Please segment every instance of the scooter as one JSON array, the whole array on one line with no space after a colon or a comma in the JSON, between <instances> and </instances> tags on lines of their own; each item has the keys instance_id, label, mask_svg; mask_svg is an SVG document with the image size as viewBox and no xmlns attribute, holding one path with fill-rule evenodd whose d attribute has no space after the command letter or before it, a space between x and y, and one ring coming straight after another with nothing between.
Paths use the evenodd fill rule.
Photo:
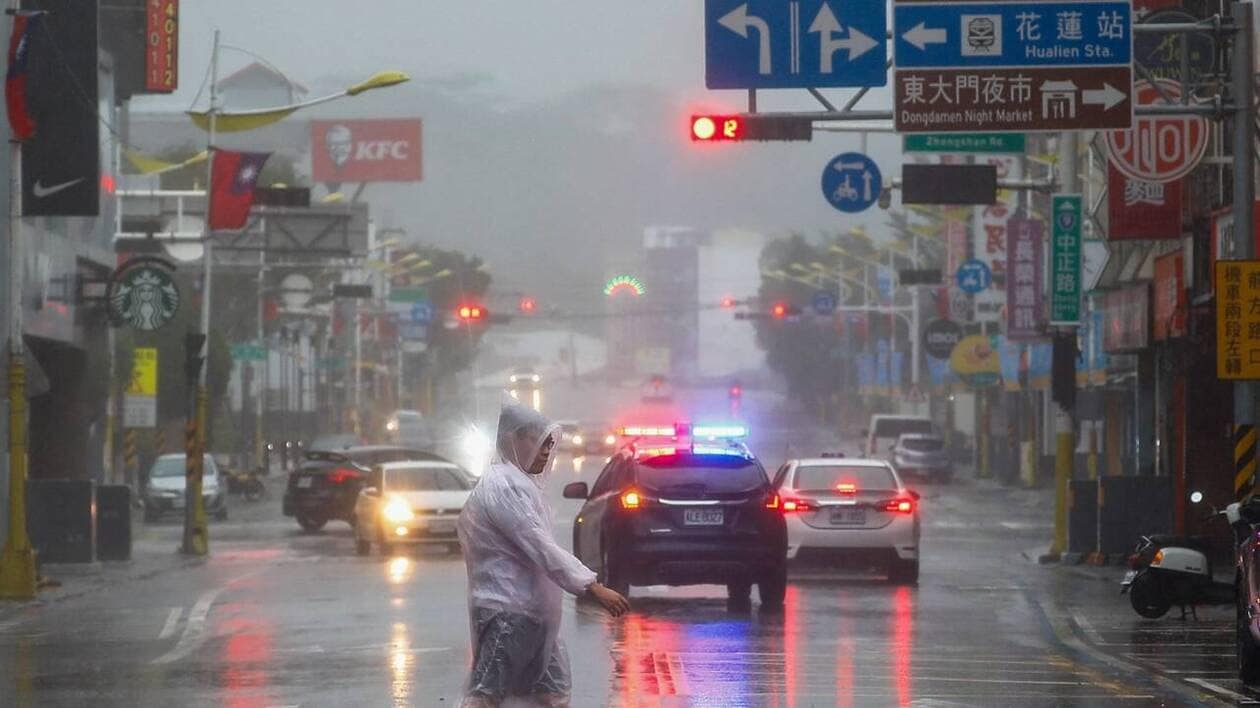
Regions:
<instances>
[{"instance_id":1,"label":"scooter","mask_svg":"<svg viewBox=\"0 0 1260 708\"><path fill-rule=\"evenodd\" d=\"M265 487L261 478L262 468L256 468L247 471L228 469L227 476L228 491L242 496L249 501L255 501L261 498L265 493Z\"/></svg>"},{"instance_id":2,"label":"scooter","mask_svg":"<svg viewBox=\"0 0 1260 708\"><path fill-rule=\"evenodd\" d=\"M1233 583L1214 581L1209 556L1210 540L1206 537L1186 537L1151 535L1140 539L1130 560L1130 568L1121 583L1121 593L1129 595L1132 607L1141 616L1152 619L1162 617L1175 605L1180 607L1182 620L1189 614L1197 620L1196 606L1202 604L1233 604L1236 599L1236 590ZM1235 548L1244 535L1250 532L1250 525L1242 520L1238 503L1232 503L1223 510L1213 510L1208 518L1220 516L1226 519L1234 536ZM1190 497L1192 504L1200 503L1204 495L1196 490Z\"/></svg>"}]
</instances>

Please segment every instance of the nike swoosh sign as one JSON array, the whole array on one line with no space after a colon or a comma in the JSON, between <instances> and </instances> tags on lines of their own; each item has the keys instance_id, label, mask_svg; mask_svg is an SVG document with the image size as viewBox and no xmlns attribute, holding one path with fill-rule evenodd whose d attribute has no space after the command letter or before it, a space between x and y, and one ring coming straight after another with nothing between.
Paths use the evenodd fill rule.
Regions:
<instances>
[{"instance_id":1,"label":"nike swoosh sign","mask_svg":"<svg viewBox=\"0 0 1260 708\"><path fill-rule=\"evenodd\" d=\"M38 181L33 185L32 189L33 195L37 198L44 198L65 190L84 180L84 178L79 178L47 187L45 187Z\"/></svg>"}]
</instances>

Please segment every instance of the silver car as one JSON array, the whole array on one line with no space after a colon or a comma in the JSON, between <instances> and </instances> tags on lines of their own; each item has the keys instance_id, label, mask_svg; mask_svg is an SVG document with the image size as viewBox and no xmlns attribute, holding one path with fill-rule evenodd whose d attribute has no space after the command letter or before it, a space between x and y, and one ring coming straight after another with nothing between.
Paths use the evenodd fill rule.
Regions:
<instances>
[{"instance_id":1,"label":"silver car","mask_svg":"<svg viewBox=\"0 0 1260 708\"><path fill-rule=\"evenodd\" d=\"M947 482L952 479L953 471L952 460L946 442L943 437L937 434L918 433L900 435L892 450L892 463L899 473L905 476L915 476L940 482Z\"/></svg>"},{"instance_id":2,"label":"silver car","mask_svg":"<svg viewBox=\"0 0 1260 708\"><path fill-rule=\"evenodd\" d=\"M157 521L165 513L183 513L185 504L186 456L182 453L161 455L153 464L142 492L145 522ZM226 483L221 470L212 455L204 455L202 489L205 512L220 520L225 520L228 516Z\"/></svg>"}]
</instances>

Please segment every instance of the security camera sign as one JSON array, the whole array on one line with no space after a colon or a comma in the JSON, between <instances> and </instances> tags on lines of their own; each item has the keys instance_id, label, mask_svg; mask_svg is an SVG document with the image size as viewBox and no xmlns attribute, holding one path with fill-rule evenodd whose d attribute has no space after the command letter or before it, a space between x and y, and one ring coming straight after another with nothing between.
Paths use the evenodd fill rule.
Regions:
<instances>
[{"instance_id":1,"label":"security camera sign","mask_svg":"<svg viewBox=\"0 0 1260 708\"><path fill-rule=\"evenodd\" d=\"M421 123L420 119L350 120L311 121L311 159L313 179L320 182L405 182L422 180L421 149Z\"/></svg>"}]
</instances>

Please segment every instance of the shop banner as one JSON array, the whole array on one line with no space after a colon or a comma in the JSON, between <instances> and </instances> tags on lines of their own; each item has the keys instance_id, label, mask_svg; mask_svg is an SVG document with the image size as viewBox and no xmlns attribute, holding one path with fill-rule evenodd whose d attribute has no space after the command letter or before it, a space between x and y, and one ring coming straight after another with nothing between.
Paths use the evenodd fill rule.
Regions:
<instances>
[{"instance_id":1,"label":"shop banner","mask_svg":"<svg viewBox=\"0 0 1260 708\"><path fill-rule=\"evenodd\" d=\"M1145 348L1150 342L1150 325L1149 292L1147 284L1143 283L1118 290L1107 292L1103 297L1103 349L1108 352L1129 352Z\"/></svg>"},{"instance_id":2,"label":"shop banner","mask_svg":"<svg viewBox=\"0 0 1260 708\"><path fill-rule=\"evenodd\" d=\"M1153 328L1154 339L1160 341L1172 338L1185 336L1188 299L1184 278L1184 255L1181 250L1157 258L1154 265L1153 300L1154 321Z\"/></svg>"},{"instance_id":3,"label":"shop banner","mask_svg":"<svg viewBox=\"0 0 1260 708\"><path fill-rule=\"evenodd\" d=\"M1181 237L1182 185L1181 180L1164 183L1147 182L1126 176L1109 162L1108 167L1108 220L1107 239L1112 241L1123 240L1140 240L1173 239Z\"/></svg>"},{"instance_id":4,"label":"shop banner","mask_svg":"<svg viewBox=\"0 0 1260 708\"><path fill-rule=\"evenodd\" d=\"M1042 221L1024 218L1014 217L1008 221L1007 234L1007 252L1009 264L1006 305L1006 335L1009 340L1019 341L1039 338L1041 334L1043 296L1042 255L1044 228Z\"/></svg>"}]
</instances>

